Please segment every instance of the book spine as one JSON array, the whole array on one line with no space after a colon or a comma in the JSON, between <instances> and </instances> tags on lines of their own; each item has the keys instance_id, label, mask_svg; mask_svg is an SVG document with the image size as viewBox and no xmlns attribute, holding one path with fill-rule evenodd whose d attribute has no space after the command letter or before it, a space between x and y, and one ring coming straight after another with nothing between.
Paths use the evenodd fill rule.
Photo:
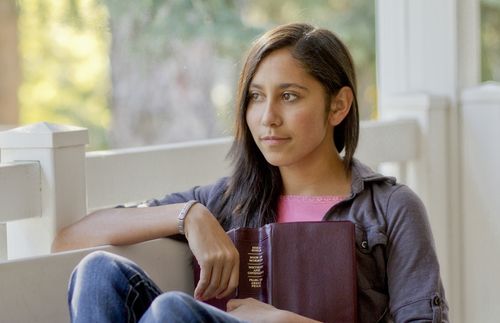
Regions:
<instances>
[{"instance_id":1,"label":"book spine","mask_svg":"<svg viewBox=\"0 0 500 323\"><path fill-rule=\"evenodd\" d=\"M264 251L263 255L264 265L264 272L266 273L263 284L263 292L265 296L265 302L272 305L273 303L273 296L272 298L273 290L273 276L272 272L273 270L272 261L273 257L272 248L272 230L273 226L271 223L260 228L259 232L261 236L261 240L260 238L262 248Z\"/></svg>"},{"instance_id":2,"label":"book spine","mask_svg":"<svg viewBox=\"0 0 500 323\"><path fill-rule=\"evenodd\" d=\"M267 236L263 235L260 231L245 228L239 230L234 240L240 255L240 275L237 298L244 297L251 297L259 300L263 302L267 302L267 280L266 263L265 265L267 251L265 249L267 245L263 241L267 240Z\"/></svg>"}]
</instances>

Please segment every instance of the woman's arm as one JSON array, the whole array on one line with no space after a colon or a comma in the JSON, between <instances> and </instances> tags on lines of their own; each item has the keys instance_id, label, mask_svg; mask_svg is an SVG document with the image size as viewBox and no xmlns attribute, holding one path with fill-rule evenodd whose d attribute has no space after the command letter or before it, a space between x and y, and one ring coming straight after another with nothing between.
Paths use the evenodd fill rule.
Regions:
<instances>
[{"instance_id":1,"label":"woman's arm","mask_svg":"<svg viewBox=\"0 0 500 323\"><path fill-rule=\"evenodd\" d=\"M177 216L185 203L173 204L142 208L122 208L106 209L94 212L75 223L61 230L57 235L52 246L52 251L60 251L104 245L126 245L168 236L179 233L177 223ZM197 203L191 207L184 221L184 231L190 247L201 268L200 277L194 296L199 299L209 299L215 297L226 297L237 287L239 276L239 253L232 242L211 212L203 204Z\"/></svg>"},{"instance_id":2,"label":"woman's arm","mask_svg":"<svg viewBox=\"0 0 500 323\"><path fill-rule=\"evenodd\" d=\"M227 178L222 178L212 185L196 186L186 191L168 194L160 199L152 199L142 204L150 207L126 208L115 208L99 210L90 214L73 224L63 229L57 234L52 247L53 252L104 245L126 245L168 236L178 233L177 224L177 217L186 201L195 200L201 203L193 206L185 220L185 227L194 213L208 218L214 217L207 207L213 207L214 201L218 201L226 186Z\"/></svg>"},{"instance_id":3,"label":"woman's arm","mask_svg":"<svg viewBox=\"0 0 500 323\"><path fill-rule=\"evenodd\" d=\"M124 245L136 243L172 235L178 233L177 224L177 215L183 206L183 203L155 207L137 208L116 208L99 210L90 214L73 224L66 227L59 231L52 245L52 251L56 252L74 249L92 247L103 245Z\"/></svg>"},{"instance_id":4,"label":"woman's arm","mask_svg":"<svg viewBox=\"0 0 500 323\"><path fill-rule=\"evenodd\" d=\"M407 186L401 186L392 194L387 206L387 217L388 221L387 230L389 241L387 248L387 269L388 289L390 297L389 308L395 322L417 321L422 322L448 322L448 308L440 276L439 265L430 226L425 209L420 199Z\"/></svg>"}]
</instances>

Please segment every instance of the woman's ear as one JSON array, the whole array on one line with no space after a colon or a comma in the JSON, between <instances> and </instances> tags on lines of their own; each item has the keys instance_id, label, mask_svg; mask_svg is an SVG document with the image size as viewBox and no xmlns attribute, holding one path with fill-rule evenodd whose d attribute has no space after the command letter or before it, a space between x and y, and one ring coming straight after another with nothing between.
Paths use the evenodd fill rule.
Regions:
<instances>
[{"instance_id":1,"label":"woman's ear","mask_svg":"<svg viewBox=\"0 0 500 323\"><path fill-rule=\"evenodd\" d=\"M338 92L336 96L332 98L330 105L329 117L328 117L330 125L336 126L342 122L349 112L352 105L353 99L353 93L351 87L343 86Z\"/></svg>"}]
</instances>

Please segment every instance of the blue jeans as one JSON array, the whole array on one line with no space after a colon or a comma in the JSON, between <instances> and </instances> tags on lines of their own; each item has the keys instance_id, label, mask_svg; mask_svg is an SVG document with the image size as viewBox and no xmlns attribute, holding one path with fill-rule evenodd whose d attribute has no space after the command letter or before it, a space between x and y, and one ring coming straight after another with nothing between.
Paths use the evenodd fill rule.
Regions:
<instances>
[{"instance_id":1,"label":"blue jeans","mask_svg":"<svg viewBox=\"0 0 500 323\"><path fill-rule=\"evenodd\" d=\"M171 292L163 293L145 273L134 263L123 257L102 251L96 251L83 258L71 275L68 294L71 322L98 322L102 323L135 322L147 323L154 322L216 322L241 323L242 321L216 308L198 301L185 293L177 292Z\"/></svg>"}]
</instances>

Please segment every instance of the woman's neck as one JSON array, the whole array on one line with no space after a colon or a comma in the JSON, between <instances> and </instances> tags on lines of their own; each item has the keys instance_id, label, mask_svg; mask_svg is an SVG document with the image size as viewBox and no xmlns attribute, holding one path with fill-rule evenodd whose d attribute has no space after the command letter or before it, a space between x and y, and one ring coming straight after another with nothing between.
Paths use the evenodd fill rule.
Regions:
<instances>
[{"instance_id":1,"label":"woman's neck","mask_svg":"<svg viewBox=\"0 0 500 323\"><path fill-rule=\"evenodd\" d=\"M283 183L283 195L306 195L310 196L347 195L351 193L351 180L350 175L346 170L343 162L338 154L334 154L330 158L326 158L319 160L304 167L304 165L297 165L289 167L280 167L280 171Z\"/></svg>"}]
</instances>

